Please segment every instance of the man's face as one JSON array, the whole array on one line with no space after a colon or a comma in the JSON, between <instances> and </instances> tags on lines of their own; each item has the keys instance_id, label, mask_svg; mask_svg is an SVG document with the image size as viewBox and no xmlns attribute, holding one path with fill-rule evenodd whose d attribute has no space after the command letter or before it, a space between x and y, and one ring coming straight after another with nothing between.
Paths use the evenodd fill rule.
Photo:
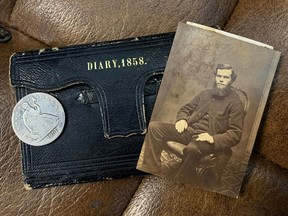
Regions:
<instances>
[{"instance_id":1,"label":"man's face","mask_svg":"<svg viewBox=\"0 0 288 216\"><path fill-rule=\"evenodd\" d=\"M233 72L229 69L218 69L216 75L216 84L217 88L221 90L222 89L226 89L224 88L230 87L233 82L231 77L232 73Z\"/></svg>"}]
</instances>

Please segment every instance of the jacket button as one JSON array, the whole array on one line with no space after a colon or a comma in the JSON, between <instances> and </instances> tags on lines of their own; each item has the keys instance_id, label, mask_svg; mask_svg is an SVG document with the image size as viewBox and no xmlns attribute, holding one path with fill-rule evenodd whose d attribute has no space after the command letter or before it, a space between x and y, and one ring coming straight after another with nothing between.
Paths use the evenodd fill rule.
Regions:
<instances>
[{"instance_id":1,"label":"jacket button","mask_svg":"<svg viewBox=\"0 0 288 216\"><path fill-rule=\"evenodd\" d=\"M4 27L0 27L0 42L9 42L7 41L11 40L12 36L10 32L5 29Z\"/></svg>"}]
</instances>

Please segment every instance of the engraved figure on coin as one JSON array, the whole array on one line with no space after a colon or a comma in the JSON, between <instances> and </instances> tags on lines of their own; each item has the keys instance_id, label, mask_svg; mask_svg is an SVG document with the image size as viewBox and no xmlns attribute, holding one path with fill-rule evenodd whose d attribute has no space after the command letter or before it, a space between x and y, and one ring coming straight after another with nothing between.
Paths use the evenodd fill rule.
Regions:
<instances>
[{"instance_id":1,"label":"engraved figure on coin","mask_svg":"<svg viewBox=\"0 0 288 216\"><path fill-rule=\"evenodd\" d=\"M37 98L33 97L31 98L32 102L24 102L22 105L23 111L24 109L23 116L23 122L25 126L30 133L32 139L40 141L49 136L49 133L53 131L58 125L61 118L59 116L49 113L45 113L41 111L41 107L37 104Z\"/></svg>"}]
</instances>

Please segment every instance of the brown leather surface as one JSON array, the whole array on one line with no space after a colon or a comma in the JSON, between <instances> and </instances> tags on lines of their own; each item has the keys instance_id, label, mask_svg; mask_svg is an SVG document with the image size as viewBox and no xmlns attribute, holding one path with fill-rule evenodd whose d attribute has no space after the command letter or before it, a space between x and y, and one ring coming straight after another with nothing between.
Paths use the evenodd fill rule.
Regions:
<instances>
[{"instance_id":1,"label":"brown leather surface","mask_svg":"<svg viewBox=\"0 0 288 216\"><path fill-rule=\"evenodd\" d=\"M287 56L288 39L287 32L288 0L241 0L233 13L238 0L204 0L164 1L131 1L123 3L115 0L111 1L76 0L64 1L0 0L0 23L18 30L12 30L13 38L9 43L0 44L0 179L0 215L121 215L124 211L124 215L259 215L287 215L288 183L288 172L283 167L288 168L287 122L288 118L286 101L288 65ZM126 179L81 184L26 191L23 187L18 139L14 136L10 121L12 108L15 102L13 89L9 85L8 75L9 57L13 52L42 48L48 45L53 46L61 46L79 44L174 31L179 21L192 21L210 25L224 26L233 11L232 16L225 28L226 30L273 45L278 50L283 52L282 58L273 85L254 150L262 155L253 153L240 197L235 199L152 176L146 176L141 184L141 177ZM282 166L276 166L273 162Z\"/></svg>"},{"instance_id":2,"label":"brown leather surface","mask_svg":"<svg viewBox=\"0 0 288 216\"><path fill-rule=\"evenodd\" d=\"M52 0L50 1L18 0L12 13L10 22L14 27L43 42L52 46L62 46L66 45L88 43L98 41L104 41L166 32L175 31L178 22L187 20L215 26L215 25L224 26L235 6L238 0L206 0L160 1L144 1L142 0L124 1L111 0L113 1L102 0L96 1L92 0L78 1L77 0L65 1Z\"/></svg>"},{"instance_id":3,"label":"brown leather surface","mask_svg":"<svg viewBox=\"0 0 288 216\"><path fill-rule=\"evenodd\" d=\"M17 51L41 49L46 46L61 46L124 38L173 31L176 27L179 21L191 20L209 25L216 25L223 26L231 14L238 0L199 1L199 0L192 1L185 0L180 2L168 1L160 3L156 1L131 1L123 3L115 0L111 2L87 0L83 1L27 1L17 0L14 8L15 1L1 1L0 5L5 9L4 14L1 7L0 23L18 30L12 30L13 39L9 42L0 44L0 68L1 72L0 95L0 114L1 130L0 137L1 141L0 152L0 178L1 182L0 189L0 215L107 215L121 215L125 209L138 186L142 178L138 177L110 181L106 181L40 189L28 191L24 189L21 173L20 151L19 142L12 130L10 121L12 109L15 103L14 91L9 85L9 58L11 54Z\"/></svg>"},{"instance_id":4,"label":"brown leather surface","mask_svg":"<svg viewBox=\"0 0 288 216\"><path fill-rule=\"evenodd\" d=\"M254 154L251 159L241 192L239 198L233 198L217 194L212 192L208 192L201 189L167 180L152 175L145 177L139 187L123 215L128 216L132 215L143 216L173 215L186 216L194 215L201 216L216 216L236 215L271 216L287 215L288 170L275 165L258 155Z\"/></svg>"},{"instance_id":5,"label":"brown leather surface","mask_svg":"<svg viewBox=\"0 0 288 216\"><path fill-rule=\"evenodd\" d=\"M260 153L269 160L286 168L288 168L288 132L288 114L287 110L288 104L287 96L288 88L288 77L287 79L288 70L288 0L259 0L255 1L245 0L241 0L237 6L233 14L225 27L225 30L272 45L277 50L282 52L282 56L275 76L270 94L260 128L258 133L256 142L254 146L254 150Z\"/></svg>"},{"instance_id":6,"label":"brown leather surface","mask_svg":"<svg viewBox=\"0 0 288 216\"><path fill-rule=\"evenodd\" d=\"M15 103L15 98L14 91L9 84L9 58L11 54L17 51L37 49L46 47L44 44L20 33L12 30L13 39L7 43L0 43L0 123L1 121L0 133L0 215L6 216L23 215L57 215L61 216L66 215L72 216L87 215L121 215L141 180L141 177L137 177L118 180L89 183L32 190L28 191L24 189L21 167L19 142L13 132L10 121L13 107Z\"/></svg>"},{"instance_id":7,"label":"brown leather surface","mask_svg":"<svg viewBox=\"0 0 288 216\"><path fill-rule=\"evenodd\" d=\"M7 25L9 23L9 19L15 4L17 0L9 0L11 1L5 0L0 0L0 20L2 23Z\"/></svg>"}]
</instances>

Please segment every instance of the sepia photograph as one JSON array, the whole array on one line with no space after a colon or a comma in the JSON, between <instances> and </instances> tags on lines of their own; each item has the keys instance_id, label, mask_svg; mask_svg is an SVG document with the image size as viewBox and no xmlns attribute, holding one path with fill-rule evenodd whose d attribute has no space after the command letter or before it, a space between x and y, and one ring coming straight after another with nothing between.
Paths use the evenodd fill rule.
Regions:
<instances>
[{"instance_id":1,"label":"sepia photograph","mask_svg":"<svg viewBox=\"0 0 288 216\"><path fill-rule=\"evenodd\" d=\"M264 108L280 54L267 45L227 35L221 31L208 28L195 24L190 25L180 23L178 27L159 92L157 98L139 159L137 169L166 178L180 182L189 184L229 196L238 197L249 159L257 133Z\"/></svg>"}]
</instances>

